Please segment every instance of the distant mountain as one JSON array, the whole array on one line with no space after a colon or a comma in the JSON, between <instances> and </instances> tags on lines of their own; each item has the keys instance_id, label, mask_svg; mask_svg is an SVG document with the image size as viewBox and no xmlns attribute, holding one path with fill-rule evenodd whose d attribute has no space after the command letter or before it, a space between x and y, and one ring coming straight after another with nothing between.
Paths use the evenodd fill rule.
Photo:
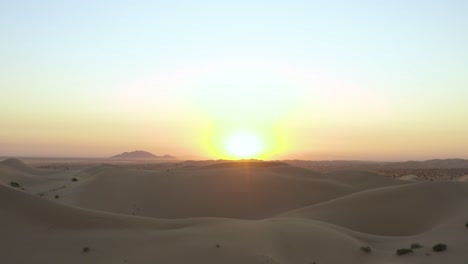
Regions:
<instances>
[{"instance_id":1,"label":"distant mountain","mask_svg":"<svg viewBox=\"0 0 468 264\"><path fill-rule=\"evenodd\" d=\"M159 156L153 154L149 152L138 150L136 151L128 152L124 152L120 154L113 156L110 158L121 159L177 159L174 157L169 155Z\"/></svg>"}]
</instances>

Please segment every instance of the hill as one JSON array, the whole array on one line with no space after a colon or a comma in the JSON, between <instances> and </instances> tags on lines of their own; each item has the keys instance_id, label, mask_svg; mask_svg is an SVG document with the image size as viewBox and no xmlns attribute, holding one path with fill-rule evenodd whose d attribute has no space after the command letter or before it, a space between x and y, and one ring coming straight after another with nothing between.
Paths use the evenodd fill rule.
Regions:
<instances>
[{"instance_id":1,"label":"hill","mask_svg":"<svg viewBox=\"0 0 468 264\"><path fill-rule=\"evenodd\" d=\"M138 151L127 152L123 152L123 153L112 156L111 158L120 159L166 159L164 160L171 159L177 159L174 157L169 155L159 156L158 156L146 151L136 150Z\"/></svg>"}]
</instances>

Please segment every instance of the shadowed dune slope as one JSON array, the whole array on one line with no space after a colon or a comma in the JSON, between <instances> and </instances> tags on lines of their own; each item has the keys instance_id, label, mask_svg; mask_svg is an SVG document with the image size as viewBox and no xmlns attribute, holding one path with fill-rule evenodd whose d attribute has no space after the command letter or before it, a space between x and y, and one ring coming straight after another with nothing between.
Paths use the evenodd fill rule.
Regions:
<instances>
[{"instance_id":1,"label":"shadowed dune slope","mask_svg":"<svg viewBox=\"0 0 468 264\"><path fill-rule=\"evenodd\" d=\"M199 217L220 217L244 219L263 219L288 211L333 199L372 187L378 187L405 183L400 181L376 178L373 182L355 184L351 181L344 183L312 171L291 166L265 166L243 167L231 166L225 167L217 167L186 169L171 171L149 171L126 169L117 167L104 170L87 179L56 192L60 195L59 202L87 208L118 213L168 219Z\"/></svg>"},{"instance_id":2,"label":"shadowed dune slope","mask_svg":"<svg viewBox=\"0 0 468 264\"><path fill-rule=\"evenodd\" d=\"M361 232L378 235L397 236L414 235L428 230L468 208L468 184L453 182L423 182L397 186L378 188L360 192L319 204L314 205L287 213L282 216L317 220L341 226Z\"/></svg>"},{"instance_id":3,"label":"shadowed dune slope","mask_svg":"<svg viewBox=\"0 0 468 264\"><path fill-rule=\"evenodd\" d=\"M0 238L0 257L4 263L63 263L64 259L68 263L183 263L201 263L309 263L316 261L331 263L342 263L357 262L363 256L356 248L362 245L361 241L329 227L323 226L319 223L297 219L286 219L254 221L206 218L202 219L162 220L119 215L99 212L62 205L36 197L14 189L0 185L0 223L2 234ZM341 254L331 254L331 249L339 250ZM89 248L89 252L83 252L84 247Z\"/></svg>"},{"instance_id":4,"label":"shadowed dune slope","mask_svg":"<svg viewBox=\"0 0 468 264\"><path fill-rule=\"evenodd\" d=\"M23 224L29 225L48 226L52 226L55 228L75 229L90 228L124 228L130 226L123 221L119 221L119 218L124 219L136 219L129 216L116 215L105 213L101 213L85 209L71 207L52 202L45 199L39 198L12 188L0 184L0 219L2 224L10 224L14 223L18 225Z\"/></svg>"}]
</instances>

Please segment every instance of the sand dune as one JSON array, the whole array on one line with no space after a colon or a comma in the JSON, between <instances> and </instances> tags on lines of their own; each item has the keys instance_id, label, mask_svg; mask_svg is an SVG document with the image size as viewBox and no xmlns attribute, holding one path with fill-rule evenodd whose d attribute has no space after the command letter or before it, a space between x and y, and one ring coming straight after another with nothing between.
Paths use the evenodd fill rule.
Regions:
<instances>
[{"instance_id":1,"label":"sand dune","mask_svg":"<svg viewBox=\"0 0 468 264\"><path fill-rule=\"evenodd\" d=\"M36 170L16 160L0 161L0 258L4 263L71 263L310 263L458 263L468 257L464 247L468 241L465 224L468 219L468 183L456 181L432 182L411 182L382 177L371 173L351 172L319 173L281 163L241 163L154 170L139 170L116 166L102 165L76 170ZM395 256L395 250L415 242L426 246L407 256ZM433 253L430 246L439 242L448 243L449 251L442 253ZM8 186L13 179L25 185L25 191ZM359 249L363 246L372 247L372 253L364 253ZM77 181L70 181L71 177L76 177Z\"/></svg>"},{"instance_id":2,"label":"sand dune","mask_svg":"<svg viewBox=\"0 0 468 264\"><path fill-rule=\"evenodd\" d=\"M80 180L92 177L108 169L112 168L112 166L95 166L81 170L67 170L45 169L37 169L27 165L21 161L16 159L8 159L0 162L0 183L7 185L11 185L11 183L15 183L27 192L31 194L41 194L54 192L54 190L66 187L75 180Z\"/></svg>"},{"instance_id":3,"label":"sand dune","mask_svg":"<svg viewBox=\"0 0 468 264\"><path fill-rule=\"evenodd\" d=\"M280 263L294 261L310 261L325 259L340 263L348 259L358 258L361 254L357 249L362 242L346 234L310 221L294 220L269 220L253 221L206 218L202 219L162 220L105 213L61 205L44 199L38 198L8 187L0 186L0 226L7 227L2 233L0 243L5 251L0 256L7 263L61 263L65 257L68 263L109 263L113 261L120 263L185 263L189 260L193 263ZM331 246L342 251L343 255L326 254L326 249ZM81 252L85 246L91 249L89 253ZM24 250L28 250L29 254L20 254Z\"/></svg>"},{"instance_id":4,"label":"sand dune","mask_svg":"<svg viewBox=\"0 0 468 264\"><path fill-rule=\"evenodd\" d=\"M455 179L456 181L467 182L468 182L468 175L463 175L465 176L461 176Z\"/></svg>"},{"instance_id":5,"label":"sand dune","mask_svg":"<svg viewBox=\"0 0 468 264\"><path fill-rule=\"evenodd\" d=\"M416 181L420 181L424 180L422 179L416 175L412 174L407 174L409 175L405 175L397 178L397 179L407 181L418 182Z\"/></svg>"},{"instance_id":6,"label":"sand dune","mask_svg":"<svg viewBox=\"0 0 468 264\"><path fill-rule=\"evenodd\" d=\"M9 159L0 162L0 183L7 185L14 183L19 184L19 187L32 194L40 193L42 192L61 187L71 181L74 176L74 173L67 171L62 171L42 169L36 169L27 165L16 159Z\"/></svg>"},{"instance_id":7,"label":"sand dune","mask_svg":"<svg viewBox=\"0 0 468 264\"><path fill-rule=\"evenodd\" d=\"M336 184L323 179L309 180L306 175L300 174L294 179L285 178L273 168L264 169L254 168L247 170L241 168L215 169L215 168L166 172L162 171L144 171L117 168L107 170L93 178L57 192L62 197L61 201L82 207L106 211L160 218L213 217L224 217L248 219L260 219L272 216L285 211L350 193L353 191L349 186ZM315 189L324 189L324 192L308 192L313 185ZM289 195L294 191L297 195Z\"/></svg>"},{"instance_id":8,"label":"sand dune","mask_svg":"<svg viewBox=\"0 0 468 264\"><path fill-rule=\"evenodd\" d=\"M3 170L9 170L22 172L26 173L37 174L41 174L46 172L43 170L37 169L27 165L20 160L18 159L10 158L0 162L0 168Z\"/></svg>"},{"instance_id":9,"label":"sand dune","mask_svg":"<svg viewBox=\"0 0 468 264\"><path fill-rule=\"evenodd\" d=\"M402 184L398 181L373 175L377 179L364 183L360 179L353 181L344 182L307 170L277 163L251 164L240 166L236 163L232 164L224 163L216 166L210 166L193 169L184 169L168 171L149 171L135 170L116 167L100 168L94 177L88 179L51 193L49 197L60 195L60 202L81 207L104 211L159 218L221 217L245 219L262 219L280 214L284 212L336 198L373 187Z\"/></svg>"},{"instance_id":10,"label":"sand dune","mask_svg":"<svg viewBox=\"0 0 468 264\"><path fill-rule=\"evenodd\" d=\"M283 216L318 220L338 225L361 232L378 235L399 236L415 235L429 230L435 226L442 223L447 219L468 208L468 184L461 184L454 182L425 182L405 185L372 189L311 206L287 213Z\"/></svg>"},{"instance_id":11,"label":"sand dune","mask_svg":"<svg viewBox=\"0 0 468 264\"><path fill-rule=\"evenodd\" d=\"M8 159L0 162L0 181L7 183L10 181L20 181L23 185L27 185L41 180L40 176L47 175L48 171L36 169L32 167L28 166L19 160L15 159Z\"/></svg>"}]
</instances>

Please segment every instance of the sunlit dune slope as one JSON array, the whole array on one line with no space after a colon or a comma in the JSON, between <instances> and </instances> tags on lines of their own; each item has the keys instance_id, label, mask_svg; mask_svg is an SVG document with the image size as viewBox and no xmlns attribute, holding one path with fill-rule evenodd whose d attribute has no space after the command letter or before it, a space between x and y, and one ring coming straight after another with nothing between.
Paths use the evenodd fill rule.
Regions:
<instances>
[{"instance_id":1,"label":"sunlit dune slope","mask_svg":"<svg viewBox=\"0 0 468 264\"><path fill-rule=\"evenodd\" d=\"M74 173L68 171L58 170L38 169L31 167L16 159L8 159L0 162L0 182L9 185L12 183L17 183L28 192L33 193L37 193L43 190L48 190L52 188L62 186L70 181L74 177Z\"/></svg>"}]
</instances>

